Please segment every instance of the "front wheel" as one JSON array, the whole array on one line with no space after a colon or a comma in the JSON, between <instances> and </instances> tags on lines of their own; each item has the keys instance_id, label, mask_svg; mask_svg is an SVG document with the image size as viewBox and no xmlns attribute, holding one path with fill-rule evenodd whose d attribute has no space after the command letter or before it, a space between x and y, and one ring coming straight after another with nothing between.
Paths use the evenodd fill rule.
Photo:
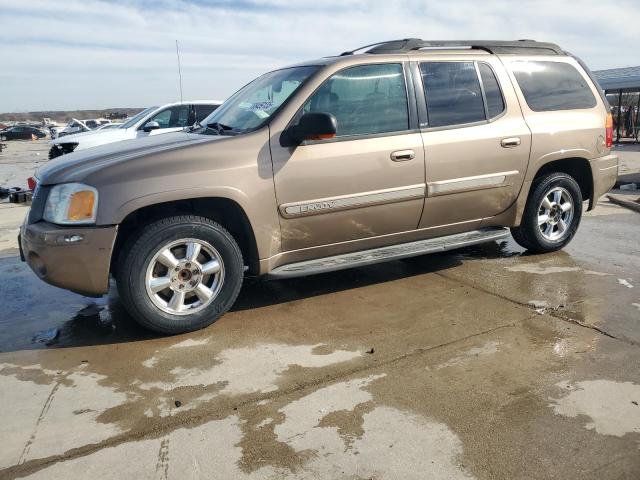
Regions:
<instances>
[{"instance_id":1,"label":"front wheel","mask_svg":"<svg viewBox=\"0 0 640 480\"><path fill-rule=\"evenodd\" d=\"M541 253L554 251L562 248L570 242L577 231L582 215L582 197L581 190L574 178L565 173L555 172L543 176L535 180L532 191L526 204L520 226L510 229L516 242L528 250Z\"/></svg>"},{"instance_id":2,"label":"front wheel","mask_svg":"<svg viewBox=\"0 0 640 480\"><path fill-rule=\"evenodd\" d=\"M166 218L146 225L125 246L119 260L116 276L118 290L125 307L141 325L158 332L168 334L178 334L203 328L211 324L230 309L237 297L243 281L243 259L236 241L223 227L209 219L197 216L186 215Z\"/></svg>"}]
</instances>

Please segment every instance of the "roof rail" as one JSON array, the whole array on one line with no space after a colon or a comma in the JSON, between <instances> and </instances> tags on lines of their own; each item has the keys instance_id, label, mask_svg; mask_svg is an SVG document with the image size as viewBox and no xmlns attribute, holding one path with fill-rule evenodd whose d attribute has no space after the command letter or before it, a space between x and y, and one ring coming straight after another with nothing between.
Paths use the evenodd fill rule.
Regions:
<instances>
[{"instance_id":1,"label":"roof rail","mask_svg":"<svg viewBox=\"0 0 640 480\"><path fill-rule=\"evenodd\" d=\"M415 38L406 38L408 39L395 40L369 45L350 51L342 53L341 55L350 55L362 49L375 45L375 46L364 53L379 54L404 53L422 49L465 48L481 50L494 54L555 55L567 55L557 44L527 40L504 41L496 40L465 40L427 41Z\"/></svg>"}]
</instances>

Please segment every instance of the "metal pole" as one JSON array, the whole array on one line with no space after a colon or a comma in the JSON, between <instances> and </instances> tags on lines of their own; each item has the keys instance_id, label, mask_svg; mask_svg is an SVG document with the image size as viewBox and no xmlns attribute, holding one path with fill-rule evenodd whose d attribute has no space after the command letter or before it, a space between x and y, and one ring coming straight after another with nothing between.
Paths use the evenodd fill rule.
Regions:
<instances>
[{"instance_id":1,"label":"metal pole","mask_svg":"<svg viewBox=\"0 0 640 480\"><path fill-rule=\"evenodd\" d=\"M618 104L617 123L617 136L616 143L620 143L620 135L621 121L622 99L622 89L620 89L619 92Z\"/></svg>"},{"instance_id":2,"label":"metal pole","mask_svg":"<svg viewBox=\"0 0 640 480\"><path fill-rule=\"evenodd\" d=\"M178 67L179 79L180 100L181 105L183 102L182 81L181 72L180 57L178 44L178 40L176 39L175 44L176 42L176 50Z\"/></svg>"},{"instance_id":3,"label":"metal pole","mask_svg":"<svg viewBox=\"0 0 640 480\"><path fill-rule=\"evenodd\" d=\"M636 111L635 125L633 125L634 133L635 133L636 141L638 141L638 129L640 129L640 88L638 91L638 99Z\"/></svg>"}]
</instances>

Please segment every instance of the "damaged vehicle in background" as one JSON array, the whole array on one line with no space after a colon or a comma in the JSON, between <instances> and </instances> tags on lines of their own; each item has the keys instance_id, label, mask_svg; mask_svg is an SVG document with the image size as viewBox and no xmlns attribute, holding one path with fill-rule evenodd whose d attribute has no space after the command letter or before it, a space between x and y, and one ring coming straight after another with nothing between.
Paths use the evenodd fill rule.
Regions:
<instances>
[{"instance_id":1,"label":"damaged vehicle in background","mask_svg":"<svg viewBox=\"0 0 640 480\"><path fill-rule=\"evenodd\" d=\"M97 129L102 126L110 124L112 121L105 119L96 119L80 120L73 118L67 123L67 125L62 128L55 126L50 127L51 138L54 139L64 136L78 133L87 132Z\"/></svg>"},{"instance_id":2,"label":"damaged vehicle in background","mask_svg":"<svg viewBox=\"0 0 640 480\"><path fill-rule=\"evenodd\" d=\"M100 129L67 136L53 140L49 153L49 158L52 159L68 153L110 143L178 131L201 121L215 110L223 102L210 100L202 101L189 101L150 107L137 114L116 128Z\"/></svg>"}]
</instances>

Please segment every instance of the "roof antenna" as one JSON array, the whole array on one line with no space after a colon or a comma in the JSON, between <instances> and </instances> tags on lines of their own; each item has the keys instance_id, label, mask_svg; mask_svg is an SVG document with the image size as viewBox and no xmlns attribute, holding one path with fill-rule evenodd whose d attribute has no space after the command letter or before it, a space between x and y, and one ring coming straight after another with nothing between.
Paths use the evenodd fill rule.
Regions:
<instances>
[{"instance_id":1,"label":"roof antenna","mask_svg":"<svg viewBox=\"0 0 640 480\"><path fill-rule=\"evenodd\" d=\"M178 68L179 78L180 99L180 102L182 105L183 101L182 80L181 73L180 57L179 50L178 41L176 38L176 51Z\"/></svg>"}]
</instances>

